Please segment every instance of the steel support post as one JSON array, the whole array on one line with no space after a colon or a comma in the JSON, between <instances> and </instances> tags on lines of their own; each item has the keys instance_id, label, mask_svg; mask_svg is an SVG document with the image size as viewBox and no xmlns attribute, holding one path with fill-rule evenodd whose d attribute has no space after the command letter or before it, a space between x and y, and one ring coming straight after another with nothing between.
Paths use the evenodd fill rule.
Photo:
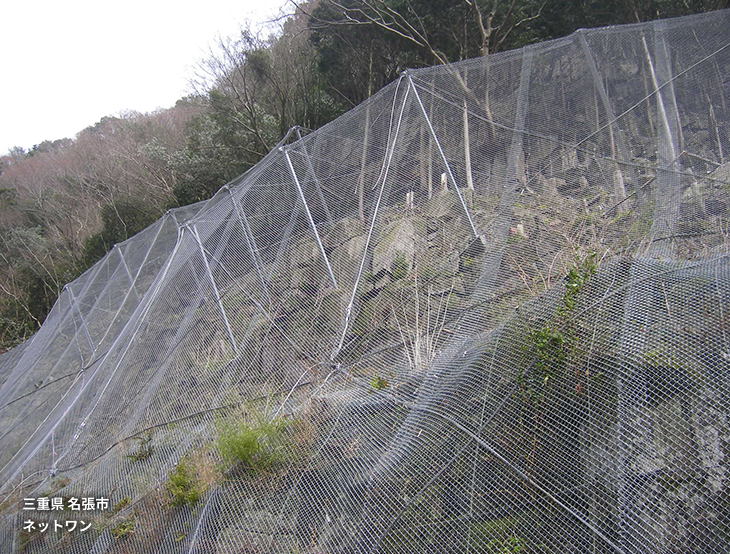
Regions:
<instances>
[{"instance_id":1,"label":"steel support post","mask_svg":"<svg viewBox=\"0 0 730 554\"><path fill-rule=\"evenodd\" d=\"M195 224L193 224L189 227L192 231L192 233L198 245L210 282L223 321L226 328L229 340L236 355L238 355L238 349L223 305L217 285L213 276L207 256Z\"/></svg>"},{"instance_id":2,"label":"steel support post","mask_svg":"<svg viewBox=\"0 0 730 554\"><path fill-rule=\"evenodd\" d=\"M578 38L582 48L594 81L594 84L600 96L610 126L615 137L621 158L628 163L632 159L625 141L623 132L618 126L616 122L617 121L602 79L599 73L584 32L579 31ZM633 183L638 187L638 182L634 168L631 166L627 166L629 174Z\"/></svg>"},{"instance_id":3,"label":"steel support post","mask_svg":"<svg viewBox=\"0 0 730 554\"><path fill-rule=\"evenodd\" d=\"M121 263L123 266L128 277L130 283L130 287L134 293L139 299L139 295L136 290L134 278L132 276L128 266L121 248L120 248L118 244L114 244L114 249L118 252L120 259Z\"/></svg>"},{"instance_id":4,"label":"steel support post","mask_svg":"<svg viewBox=\"0 0 730 554\"><path fill-rule=\"evenodd\" d=\"M299 127L295 127L295 132L302 149L304 158L306 160L308 172L310 173L325 213L328 223L332 224L333 220L328 208L323 192L321 184L316 174L307 149L302 137Z\"/></svg>"},{"instance_id":5,"label":"steel support post","mask_svg":"<svg viewBox=\"0 0 730 554\"><path fill-rule=\"evenodd\" d=\"M167 216L174 220L177 230L177 235L175 244L168 256L164 265L157 275L153 284L149 287L131 315L102 358L95 360L93 364L98 364L97 370L84 380L80 390L56 424L56 426L61 423L71 408L93 381L99 369L103 367L108 357L115 349L122 339L128 337L127 346L133 343L148 315L162 287L167 281L167 277L183 241L183 229L172 213L168 211ZM128 348L118 358L94 404L88 411L81 424L64 451L57 459L56 463L60 462L73 448L86 424L98 405L125 358ZM46 435L39 445L45 442L55 426ZM156 234L155 242L161 231L162 225ZM150 254L154 241L146 253ZM126 334L129 328L129 335ZM142 263L138 275L141 271Z\"/></svg>"},{"instance_id":6,"label":"steel support post","mask_svg":"<svg viewBox=\"0 0 730 554\"><path fill-rule=\"evenodd\" d=\"M519 88L518 89L512 140L509 151L505 178L503 182L498 214L493 233L497 241L494 247L487 251L486 258L477 285L473 302L477 304L492 294L498 272L501 265L505 247L509 236L509 229L512 224L517 185L519 184L519 168L524 155L523 151L524 129L529 103L529 93L532 68L532 51L529 47L523 50L523 56Z\"/></svg>"},{"instance_id":7,"label":"steel support post","mask_svg":"<svg viewBox=\"0 0 730 554\"><path fill-rule=\"evenodd\" d=\"M155 236L147 250L144 257L139 266L139 267L132 280L132 285L125 295L109 325L104 335L98 343L102 345L112 327L113 323L117 318L127 301L141 273L154 246L155 245L165 223L164 222L167 216L162 218ZM135 292L140 302L144 296L140 297L135 288Z\"/></svg>"},{"instance_id":8,"label":"steel support post","mask_svg":"<svg viewBox=\"0 0 730 554\"><path fill-rule=\"evenodd\" d=\"M127 300L131 291L131 290L126 293L124 298L121 302L105 333L99 341L99 345L103 344L113 324ZM59 363L63 360L78 334L78 329L73 338L72 336L62 354L58 356L56 362L49 372L49 375L52 375ZM136 281L137 278L148 257L150 252L156 241L162 227L162 223L146 253L146 254L134 279ZM92 313L96 308L101 296L111 283L112 279L109 279L101 294L97 296L89 312ZM73 314L74 308L69 300L69 306L60 325L61 326L65 325L66 319ZM96 280L98 273L84 285L84 287L79 297L84 297L92 281ZM94 363L93 357L87 364L82 358L81 361L82 370ZM0 393L0 403L5 396ZM40 358L43 353L42 351L36 358L36 359ZM71 291L68 291L68 295L70 295Z\"/></svg>"},{"instance_id":9,"label":"steel support post","mask_svg":"<svg viewBox=\"0 0 730 554\"><path fill-rule=\"evenodd\" d=\"M276 254L274 263L272 267L273 272L278 265L281 257L283 255L284 249L293 230L295 222L301 209L298 202L294 207L288 223L283 234L277 254ZM311 171L313 179L317 179L314 173L314 169L310 163L307 168L307 173L305 173L305 181ZM289 132L296 135L301 138L298 127L292 127ZM319 193L326 210L327 208L320 190ZM326 214L329 219L330 216ZM330 223L332 223L330 218Z\"/></svg>"},{"instance_id":10,"label":"steel support post","mask_svg":"<svg viewBox=\"0 0 730 554\"><path fill-rule=\"evenodd\" d=\"M680 155L679 145L680 133L679 116L674 91L670 61L664 38L665 23L657 20L654 24L654 51L656 64L652 59L645 37L641 36L656 96L658 121L657 170L654 218L652 225L652 238L664 239L652 242L648 250L651 257L672 257L673 248L671 239L679 216L679 207L681 194L680 171L678 159Z\"/></svg>"},{"instance_id":11,"label":"steel support post","mask_svg":"<svg viewBox=\"0 0 730 554\"><path fill-rule=\"evenodd\" d=\"M6 480L10 481L15 478L29 459L46 443L53 432L64 420L78 400L93 382L99 368L103 367L105 361L125 335L127 328L131 329L128 344L133 342L152 305L179 250L182 235L178 223L178 235L176 243L168 257L163 269L159 272L154 284L147 292L110 347L100 360L96 371L81 381L80 389L73 398L68 397L78 381L78 375L64 396L51 411L61 414L54 424L48 417L33 433L26 443L23 448L28 447L30 451L22 460L14 463L10 469L12 473ZM101 391L96 397L96 401L90 409L64 450L55 461L56 465L72 450L92 414L96 408L125 357L122 353ZM35 440L32 438L40 431L43 437ZM87 365L84 369L92 367Z\"/></svg>"},{"instance_id":12,"label":"steel support post","mask_svg":"<svg viewBox=\"0 0 730 554\"><path fill-rule=\"evenodd\" d=\"M158 365L153 376L149 379L147 388L139 404L145 407L156 393L170 366L175 359L177 345L181 343L190 331L194 314L202 302L202 298L198 297L195 301L191 302L181 316L180 323L176 327L174 336L167 342L168 346L164 354L158 358ZM227 227L224 237L218 244L214 252L210 254L211 259L218 260L229 241L233 224L232 220ZM125 423L122 434L127 435L133 432L135 426L143 414L138 411L131 415ZM189 257L180 267L179 271L187 265L191 265ZM176 279L176 272L167 282ZM220 267L225 271L225 267L218 262ZM196 275L196 283L201 287ZM203 289L199 288L201 294ZM190 229L186 227L182 229ZM195 271L191 272L195 275Z\"/></svg>"},{"instance_id":13,"label":"steel support post","mask_svg":"<svg viewBox=\"0 0 730 554\"><path fill-rule=\"evenodd\" d=\"M67 287L68 292L69 290L70 301L72 305L76 310L80 318L81 322L81 326L83 327L86 338L89 345L93 354L95 347L92 340L83 316L77 303L71 287Z\"/></svg>"},{"instance_id":14,"label":"steel support post","mask_svg":"<svg viewBox=\"0 0 730 554\"><path fill-rule=\"evenodd\" d=\"M163 224L160 224L160 228L158 229L152 242L148 248L140 266L133 278L125 263L124 266L130 278L131 286L120 303L104 334L98 343L97 348L102 345L118 316L128 299L143 267L161 231ZM102 296L106 290L113 281L118 268L113 274L100 294L98 295L89 311L90 315L95 310ZM94 362L93 358L85 365L88 366ZM135 289L135 294L140 301L141 298ZM94 353L97 353L95 348Z\"/></svg>"},{"instance_id":15,"label":"steel support post","mask_svg":"<svg viewBox=\"0 0 730 554\"><path fill-rule=\"evenodd\" d=\"M382 178L378 195L373 208L370 224L357 273L348 304L345 311L345 316L339 342L330 356L333 361L342 349L354 307L358 287L363 275L366 262L369 254L370 246L374 233L378 215L383 196L388 175L400 130L402 120L411 88L407 86L404 96L397 122L395 133L392 142L386 152L384 168L379 179ZM402 76L396 86L396 95L402 81Z\"/></svg>"},{"instance_id":16,"label":"steel support post","mask_svg":"<svg viewBox=\"0 0 730 554\"><path fill-rule=\"evenodd\" d=\"M81 331L77 328L73 338L69 340L63 352L57 356L54 364L48 372L48 379L55 375L56 369L61 365L65 371L71 370L65 357L75 343L79 349L79 373L94 363L94 357L98 348L102 344L103 339L99 341L90 354L90 360L85 363L78 341L78 335ZM93 314L104 296L107 290L115 280L117 273L121 271L120 263L110 278L108 278L105 286L96 296L92 305L88 311L88 315ZM14 421L15 422L24 417L26 408L24 408L16 417ZM74 306L69 300L70 306L69 310L73 311ZM116 317L111 320L113 324ZM69 295L74 294L69 290ZM108 263L108 259L103 263Z\"/></svg>"},{"instance_id":17,"label":"steel support post","mask_svg":"<svg viewBox=\"0 0 730 554\"><path fill-rule=\"evenodd\" d=\"M309 225L312 231L319 250L326 267L330 279L335 289L338 286L333 272L315 224L310 211L302 188L290 158L287 147L281 147L280 149L284 155L304 209Z\"/></svg>"},{"instance_id":18,"label":"steel support post","mask_svg":"<svg viewBox=\"0 0 730 554\"><path fill-rule=\"evenodd\" d=\"M49 338L39 351L33 355L34 350L26 350L20 359L16 362L14 372L21 367L31 367L35 365L36 361L44 355L47 349L56 340ZM19 378L9 379L5 381L0 389L0 402L2 402L12 394L24 382ZM74 310L74 306L69 300L69 306L63 313L60 323L58 323L56 329L63 330L69 319L73 317ZM79 298L84 298L88 290L99 276L98 267L96 273L88 278L81 290ZM50 326L47 330L45 324L30 340L37 342L42 337L50 331ZM71 295L71 283L62 288L68 297ZM58 298L54 307L59 306L63 299L63 292ZM77 336L78 331L77 329L69 340L69 346Z\"/></svg>"},{"instance_id":19,"label":"steel support post","mask_svg":"<svg viewBox=\"0 0 730 554\"><path fill-rule=\"evenodd\" d=\"M271 304L271 299L268 292L268 285L263 270L263 264L257 249L256 244L245 213L239 202L229 188L228 191L238 219L241 225L247 249L253 261L254 268L264 296L268 304Z\"/></svg>"},{"instance_id":20,"label":"steel support post","mask_svg":"<svg viewBox=\"0 0 730 554\"><path fill-rule=\"evenodd\" d=\"M478 238L479 235L474 224L467 207L443 150L430 120L427 112L414 83L410 75L407 72L406 74L410 87L413 91L430 132L445 165L446 170L455 192L458 198L463 211L470 225L474 238Z\"/></svg>"},{"instance_id":21,"label":"steel support post","mask_svg":"<svg viewBox=\"0 0 730 554\"><path fill-rule=\"evenodd\" d=\"M678 158L679 120L671 80L671 70L663 36L664 22L654 22L654 60L643 33L641 38L656 96L658 125L655 207L651 232L652 238L667 238L650 244L648 251L649 260L635 257L630 266L620 335L621 353L616 379L618 413L616 435L613 440L618 445L615 463L619 474L615 478L617 485L617 514L621 523L618 532L620 544L629 550L633 549L635 536L641 532L641 524L636 513L632 483L639 475L631 460L635 458L637 450L636 444L645 444L650 441L650 429L638 428L626 423L642 418L641 408L634 399L640 397L648 387L646 374L635 370L635 360L645 357L648 337L645 330L649 324L653 291L657 284L648 278L653 274L660 273L667 267L652 258L672 257L671 236L678 216L680 189ZM660 550L667 545L657 544Z\"/></svg>"},{"instance_id":22,"label":"steel support post","mask_svg":"<svg viewBox=\"0 0 730 554\"><path fill-rule=\"evenodd\" d=\"M87 313L91 321L95 320L95 311L109 288L118 280L122 279L121 275L117 275L124 269L126 270L129 277L129 273L126 264L119 263L113 273L108 277L105 285L100 292L98 292L93 300L93 303ZM107 330L102 337L92 348L91 357L87 363L82 360L82 366L88 366L93 360L99 347L102 343L109 329L116 318L112 318ZM106 262L108 265L108 260L114 254L110 252ZM116 244L115 249L119 250ZM137 297L139 300L139 296L137 293ZM73 295L73 294L70 290L70 294Z\"/></svg>"}]
</instances>

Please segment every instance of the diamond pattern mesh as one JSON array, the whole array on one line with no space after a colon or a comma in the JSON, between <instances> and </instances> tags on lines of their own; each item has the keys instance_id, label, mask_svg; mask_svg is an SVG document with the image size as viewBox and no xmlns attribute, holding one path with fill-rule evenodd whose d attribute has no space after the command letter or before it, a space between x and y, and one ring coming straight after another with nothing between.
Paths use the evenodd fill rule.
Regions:
<instances>
[{"instance_id":1,"label":"diamond pattern mesh","mask_svg":"<svg viewBox=\"0 0 730 554\"><path fill-rule=\"evenodd\" d=\"M258 166L222 188L211 200L169 212L151 227L118 246L64 291L39 333L0 360L0 552L339 553L730 553L730 425L730 259L727 254L730 225L730 11L681 19L579 32L562 39L463 63L411 71L361 105L314 133L295 129ZM23 498L110 498L108 511L23 511ZM27 521L86 519L92 527L83 532L23 530Z\"/></svg>"}]
</instances>

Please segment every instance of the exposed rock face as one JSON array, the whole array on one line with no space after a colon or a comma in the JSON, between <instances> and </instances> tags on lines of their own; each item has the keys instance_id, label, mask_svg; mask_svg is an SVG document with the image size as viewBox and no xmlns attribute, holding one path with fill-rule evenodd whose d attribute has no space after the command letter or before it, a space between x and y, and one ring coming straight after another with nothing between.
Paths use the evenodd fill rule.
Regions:
<instances>
[{"instance_id":1,"label":"exposed rock face","mask_svg":"<svg viewBox=\"0 0 730 554\"><path fill-rule=\"evenodd\" d=\"M413 217L395 222L383 229L380 240L373 250L372 265L372 273L376 276L381 275L383 271L392 276L395 269L410 271L413 267L416 251L422 239L422 231L426 227L420 218Z\"/></svg>"},{"instance_id":2,"label":"exposed rock face","mask_svg":"<svg viewBox=\"0 0 730 554\"><path fill-rule=\"evenodd\" d=\"M607 433L616 438L617 445L623 443L623 447L609 452L604 460L593 460L601 467L587 472L593 484L616 493L614 510L625 545L631 551L638 551L638 537L651 537L651 543L657 548L641 552L688 552L685 547L721 524L728 516L718 509L727 499L728 489L724 460L730 441L726 414L719 409L714 386L697 395L691 390L679 391L657 404L634 405L629 407L630 414L616 414L619 418ZM706 537L704 542L715 543L718 538ZM673 373L672 368L660 368L669 374Z\"/></svg>"},{"instance_id":3,"label":"exposed rock face","mask_svg":"<svg viewBox=\"0 0 730 554\"><path fill-rule=\"evenodd\" d=\"M448 190L443 190L432 197L427 203L425 207L425 213L429 216L435 218L442 218L453 217L453 212L456 208L457 199L452 191Z\"/></svg>"},{"instance_id":4,"label":"exposed rock face","mask_svg":"<svg viewBox=\"0 0 730 554\"><path fill-rule=\"evenodd\" d=\"M365 235L367 231L365 223L355 218L343 218L335 223L322 239L325 250L329 252L341 246L353 238L360 236Z\"/></svg>"}]
</instances>

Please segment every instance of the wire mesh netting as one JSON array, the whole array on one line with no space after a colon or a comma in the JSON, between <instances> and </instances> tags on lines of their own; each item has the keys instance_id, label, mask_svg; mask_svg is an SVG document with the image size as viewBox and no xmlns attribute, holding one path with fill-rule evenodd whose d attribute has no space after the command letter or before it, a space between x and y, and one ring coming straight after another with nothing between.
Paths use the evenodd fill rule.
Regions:
<instances>
[{"instance_id":1,"label":"wire mesh netting","mask_svg":"<svg viewBox=\"0 0 730 554\"><path fill-rule=\"evenodd\" d=\"M411 71L364 103L316 132L294 129L263 161L203 203L172 211L113 251L65 289L41 329L31 340L0 357L0 546L2 552L348 553L352 552L621 553L730 553L730 425L730 261L728 250L730 223L730 11L685 18L578 32L569 37L463 63ZM92 509L79 501L104 498Z\"/></svg>"}]
</instances>

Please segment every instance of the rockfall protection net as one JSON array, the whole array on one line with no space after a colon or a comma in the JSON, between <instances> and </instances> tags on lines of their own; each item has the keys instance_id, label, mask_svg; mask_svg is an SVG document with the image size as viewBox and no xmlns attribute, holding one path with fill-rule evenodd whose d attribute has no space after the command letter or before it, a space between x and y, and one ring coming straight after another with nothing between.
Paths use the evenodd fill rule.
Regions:
<instances>
[{"instance_id":1,"label":"rockfall protection net","mask_svg":"<svg viewBox=\"0 0 730 554\"><path fill-rule=\"evenodd\" d=\"M577 32L567 38L453 65L410 71L363 104L314 133L295 128L260 164L222 188L210 201L171 211L149 228L118 246L65 290L34 338L0 358L0 552L326 553L730 553L730 322L730 11L687 18Z\"/></svg>"}]
</instances>

